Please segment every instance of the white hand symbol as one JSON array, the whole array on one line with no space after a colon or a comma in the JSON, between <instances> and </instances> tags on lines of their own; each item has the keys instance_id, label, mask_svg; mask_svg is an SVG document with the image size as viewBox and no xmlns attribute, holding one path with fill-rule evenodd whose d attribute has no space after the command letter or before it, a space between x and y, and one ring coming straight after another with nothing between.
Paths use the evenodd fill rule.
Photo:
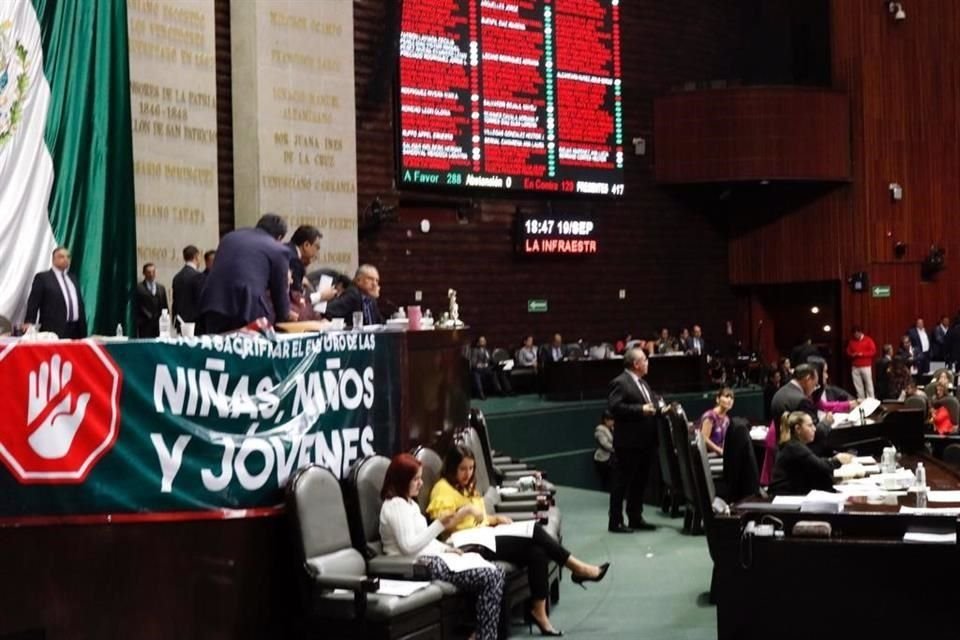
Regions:
<instances>
[{"instance_id":1,"label":"white hand symbol","mask_svg":"<svg viewBox=\"0 0 960 640\"><path fill-rule=\"evenodd\" d=\"M90 393L81 393L72 411L73 395L68 393L56 404L28 438L28 442L36 454L45 459L59 459L67 454L85 415L85 411L90 398ZM60 355L54 355L49 364L45 362L41 364L38 372L29 373L28 416L28 428L32 427L35 421L57 397L70 381L72 376L72 364L68 362L61 363Z\"/></svg>"}]
</instances>

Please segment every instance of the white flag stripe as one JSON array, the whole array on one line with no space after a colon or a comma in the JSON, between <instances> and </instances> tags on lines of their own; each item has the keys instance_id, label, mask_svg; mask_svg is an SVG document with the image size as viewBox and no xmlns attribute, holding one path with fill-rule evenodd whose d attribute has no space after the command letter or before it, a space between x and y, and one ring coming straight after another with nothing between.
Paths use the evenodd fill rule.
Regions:
<instances>
[{"instance_id":1,"label":"white flag stripe","mask_svg":"<svg viewBox=\"0 0 960 640\"><path fill-rule=\"evenodd\" d=\"M49 84L43 73L43 54L40 28L34 8L29 0L4 0L0 5L0 77L6 69L19 71L15 48L19 42L27 51L26 66L28 84L20 102L21 118L14 128L11 137L0 143L0 314L19 323L25 313L27 296L34 274L50 267L52 251L56 245L48 215L48 203L54 174L52 160L44 139L50 96ZM0 126L20 96L17 87L18 78L8 76L5 88L0 91Z\"/></svg>"}]
</instances>

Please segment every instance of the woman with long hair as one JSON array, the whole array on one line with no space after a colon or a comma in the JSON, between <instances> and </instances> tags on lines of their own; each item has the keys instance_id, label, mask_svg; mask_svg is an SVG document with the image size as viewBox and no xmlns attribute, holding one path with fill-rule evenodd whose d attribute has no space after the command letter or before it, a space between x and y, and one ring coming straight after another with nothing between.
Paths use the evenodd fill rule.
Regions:
<instances>
[{"instance_id":1,"label":"woman with long hair","mask_svg":"<svg viewBox=\"0 0 960 640\"><path fill-rule=\"evenodd\" d=\"M480 517L483 513L472 505L465 505L428 526L416 499L423 485L421 464L412 455L403 453L393 457L385 475L381 496L384 501L381 509L379 525L384 554L418 556L418 562L426 567L431 578L448 582L465 591L477 594L476 609L477 631L470 637L479 640L497 640L504 583L504 573L499 567L488 565L455 572L447 559L451 554L462 555L461 551L438 540L438 536L448 528L455 527L468 518Z\"/></svg>"},{"instance_id":2,"label":"woman with long hair","mask_svg":"<svg viewBox=\"0 0 960 640\"><path fill-rule=\"evenodd\" d=\"M809 413L802 411L796 411L789 413L784 413L780 422L779 431L780 448L776 458L770 490L774 494L794 494L803 495L815 490L833 491L833 470L851 461L853 457L846 453L838 453L830 458L819 458L808 446L816 434L816 428Z\"/></svg>"},{"instance_id":3,"label":"woman with long hair","mask_svg":"<svg viewBox=\"0 0 960 640\"><path fill-rule=\"evenodd\" d=\"M505 535L496 537L496 559L527 567L532 603L530 617L544 636L562 636L562 632L552 627L546 609L546 600L548 593L548 562L552 560L572 572L571 581L585 588L583 583L602 580L610 567L609 563L597 566L579 560L563 547L539 524L534 524L532 537ZM455 446L449 450L444 460L442 476L433 487L427 512L436 521L447 521L446 530L451 532L467 528L509 524L513 521L507 516L486 514L483 498L477 491L475 473L476 459L472 451L464 446ZM466 508L474 508L476 512L459 520L448 519Z\"/></svg>"},{"instance_id":4,"label":"woman with long hair","mask_svg":"<svg viewBox=\"0 0 960 640\"><path fill-rule=\"evenodd\" d=\"M715 397L715 406L704 413L699 420L699 429L709 452L723 456L723 448L726 432L730 422L729 412L734 404L734 391L729 387L721 387Z\"/></svg>"}]
</instances>

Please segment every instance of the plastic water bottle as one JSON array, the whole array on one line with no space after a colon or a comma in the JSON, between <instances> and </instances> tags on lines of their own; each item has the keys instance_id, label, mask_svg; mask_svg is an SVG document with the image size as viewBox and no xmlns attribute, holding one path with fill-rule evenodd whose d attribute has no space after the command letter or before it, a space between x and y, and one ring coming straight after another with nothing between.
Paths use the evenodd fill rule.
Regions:
<instances>
[{"instance_id":1,"label":"plastic water bottle","mask_svg":"<svg viewBox=\"0 0 960 640\"><path fill-rule=\"evenodd\" d=\"M124 337L123 326L122 328L122 323L118 323L116 329L115 336L119 338L120 337Z\"/></svg>"},{"instance_id":2,"label":"plastic water bottle","mask_svg":"<svg viewBox=\"0 0 960 640\"><path fill-rule=\"evenodd\" d=\"M164 338L169 338L171 325L169 313L167 309L163 309L159 321L159 337Z\"/></svg>"},{"instance_id":3,"label":"plastic water bottle","mask_svg":"<svg viewBox=\"0 0 960 640\"><path fill-rule=\"evenodd\" d=\"M916 469L916 503L918 508L925 508L927 505L927 493L926 474L924 466L922 462L918 462Z\"/></svg>"}]
</instances>

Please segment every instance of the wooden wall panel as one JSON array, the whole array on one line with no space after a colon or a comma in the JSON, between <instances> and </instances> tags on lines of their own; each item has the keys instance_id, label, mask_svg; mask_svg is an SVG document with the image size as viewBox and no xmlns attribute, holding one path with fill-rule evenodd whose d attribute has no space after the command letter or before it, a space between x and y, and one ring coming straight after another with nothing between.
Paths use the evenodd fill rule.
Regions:
<instances>
[{"instance_id":1,"label":"wooden wall panel","mask_svg":"<svg viewBox=\"0 0 960 640\"><path fill-rule=\"evenodd\" d=\"M554 211L589 212L599 221L601 249L600 256L571 260L533 260L517 258L512 251L512 218L517 206L540 211L548 204L541 198L492 198L480 194L440 195L395 190L394 77L379 75L393 38L387 0L355 0L358 157L358 198L361 209L375 197L400 205L399 220L361 238L360 258L380 266L385 306L413 304L415 290L423 291L423 304L436 313L446 307L446 290L451 287L458 289L461 315L495 344L513 344L530 331L541 341L557 330L570 339L613 339L626 331L649 333L662 324L676 327L700 321L708 335L718 335L735 308L727 273L725 228L704 215L704 208L658 189L652 180L653 140L644 158L628 154L626 162L626 195L622 200L554 201ZM625 121L625 138L652 136L654 97L681 82L731 77L739 39L737 5L723 0L674 0L666 12L657 3L622 2ZM548 299L549 313L527 314L525 302L533 297ZM417 231L420 218L430 219L434 229L426 236ZM627 289L626 301L617 299L620 288Z\"/></svg>"},{"instance_id":2,"label":"wooden wall panel","mask_svg":"<svg viewBox=\"0 0 960 640\"><path fill-rule=\"evenodd\" d=\"M893 297L880 300L842 288L841 315L845 332L852 323L863 324L878 342L894 341L919 314L932 326L939 314L954 314L960 305L960 284L957 278L960 246L955 209L960 199L960 5L952 0L927 0L905 4L907 20L893 21L884 4L868 0L832 0L831 5L833 87L850 95L853 183L800 205L785 200L766 211L748 206L752 214L731 223L730 254L731 281L740 284L784 283L823 279L845 280L855 271L866 270L872 284L891 284ZM920 263L934 243L946 250L946 268L933 283L921 280ZM903 185L904 199L894 203L887 188L892 181ZM780 260L802 249L813 259ZM893 248L898 241L907 244L906 255L898 259Z\"/></svg>"},{"instance_id":3,"label":"wooden wall panel","mask_svg":"<svg viewBox=\"0 0 960 640\"><path fill-rule=\"evenodd\" d=\"M734 182L767 179L775 180L846 181L850 178L849 107L847 97L842 93L824 89L793 87L737 87L670 94L655 100L655 135L659 150L656 166L657 181L664 183Z\"/></svg>"}]
</instances>

